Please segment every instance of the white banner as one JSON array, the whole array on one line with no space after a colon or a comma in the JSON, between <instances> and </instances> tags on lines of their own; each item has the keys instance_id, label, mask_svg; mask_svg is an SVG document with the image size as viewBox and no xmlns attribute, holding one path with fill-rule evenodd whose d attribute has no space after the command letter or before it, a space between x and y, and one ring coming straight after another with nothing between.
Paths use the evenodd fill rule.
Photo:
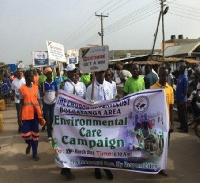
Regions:
<instances>
[{"instance_id":1,"label":"white banner","mask_svg":"<svg viewBox=\"0 0 200 183\"><path fill-rule=\"evenodd\" d=\"M168 133L169 129L168 114L164 90L160 89L155 90L146 90L126 96L120 100L106 101L99 102L92 104L85 101L85 100L66 93L62 90L59 91L54 113L53 138L53 146L56 152L55 162L61 167L74 168L89 168L94 167L129 170L146 173L157 173L162 169L166 169L168 145Z\"/></svg>"},{"instance_id":2,"label":"white banner","mask_svg":"<svg viewBox=\"0 0 200 183\"><path fill-rule=\"evenodd\" d=\"M64 51L64 46L58 43L57 43L50 41L46 41L48 51L49 59L50 60L58 61L62 62L66 62L66 59Z\"/></svg>"},{"instance_id":3,"label":"white banner","mask_svg":"<svg viewBox=\"0 0 200 183\"><path fill-rule=\"evenodd\" d=\"M108 68L108 59L109 47L107 46L99 46L97 47L81 48L79 52L80 57L79 63L80 71L83 73L95 72L100 71L107 70Z\"/></svg>"}]
</instances>

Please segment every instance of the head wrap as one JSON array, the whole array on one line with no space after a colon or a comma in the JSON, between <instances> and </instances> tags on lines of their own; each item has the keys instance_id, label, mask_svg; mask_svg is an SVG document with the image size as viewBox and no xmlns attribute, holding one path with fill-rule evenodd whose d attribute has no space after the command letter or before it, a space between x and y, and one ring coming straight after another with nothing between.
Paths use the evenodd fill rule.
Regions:
<instances>
[{"instance_id":1,"label":"head wrap","mask_svg":"<svg viewBox=\"0 0 200 183\"><path fill-rule=\"evenodd\" d=\"M52 72L52 69L49 67L45 68L45 70L43 72L43 74L46 74L48 72Z\"/></svg>"}]
</instances>

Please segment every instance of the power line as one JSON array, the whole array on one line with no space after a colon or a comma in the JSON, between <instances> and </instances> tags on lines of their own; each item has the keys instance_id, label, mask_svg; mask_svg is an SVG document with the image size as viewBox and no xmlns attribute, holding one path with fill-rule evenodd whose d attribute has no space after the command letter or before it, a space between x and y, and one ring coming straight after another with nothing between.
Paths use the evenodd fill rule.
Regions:
<instances>
[{"instance_id":1,"label":"power line","mask_svg":"<svg viewBox=\"0 0 200 183\"><path fill-rule=\"evenodd\" d=\"M159 7L156 6L155 8L155 5L151 2L135 11L127 16L117 21L113 24L109 26L108 25L109 29L107 28L105 28L109 30L109 32L104 33L107 35L112 33L118 30L126 27L143 19L159 11L153 11L155 10ZM90 43L98 39L98 34L94 34L94 35L82 43L78 45L78 47L90 41ZM132 17L136 17L135 19L130 21L130 18L134 18ZM119 22L121 25L119 27ZM123 22L124 24L121 24ZM115 25L118 24L118 26ZM152 1L155 2L157 1ZM127 0L126 2L128 2ZM126 22L125 21L126 19ZM126 23L126 26L125 24Z\"/></svg>"},{"instance_id":2,"label":"power line","mask_svg":"<svg viewBox=\"0 0 200 183\"><path fill-rule=\"evenodd\" d=\"M199 16L186 12L184 12L180 11L182 12L172 9L171 11L181 14L190 16L196 18L197 17L198 18L199 17L200 19L200 15L197 15Z\"/></svg>"},{"instance_id":3,"label":"power line","mask_svg":"<svg viewBox=\"0 0 200 183\"><path fill-rule=\"evenodd\" d=\"M178 10L183 10L185 12L190 12L187 14L194 14L192 15L197 14L199 14L200 16L200 12L195 11L191 11L191 10L179 7L175 6L174 7L173 5L169 7L176 9L174 10L180 9Z\"/></svg>"},{"instance_id":4,"label":"power line","mask_svg":"<svg viewBox=\"0 0 200 183\"><path fill-rule=\"evenodd\" d=\"M111 32L107 33L104 34L107 35L108 35L119 30L120 29L124 28L137 22L143 19L145 19L145 18L150 16L158 12L159 11L154 11L156 12L153 12L145 16L138 19L139 20L134 20L134 21L128 24L123 27L116 29ZM91 42L98 39L98 37L96 33L95 35L94 35L90 38L84 42L78 45L77 48L78 48L83 45L89 42Z\"/></svg>"},{"instance_id":5,"label":"power line","mask_svg":"<svg viewBox=\"0 0 200 183\"><path fill-rule=\"evenodd\" d=\"M101 10L105 7L111 3L112 3L113 0L111 0L111 1L106 4L107 5L102 6L102 8L100 8L100 9L95 12L97 12Z\"/></svg>"},{"instance_id":6,"label":"power line","mask_svg":"<svg viewBox=\"0 0 200 183\"><path fill-rule=\"evenodd\" d=\"M76 31L74 31L72 35L71 35L67 38L64 40L64 44L66 41L71 41L71 38L72 40L75 35L76 37L76 33L79 31L80 31L81 28L85 26L85 22L86 24L90 19L94 17L94 14L92 14L81 26L76 29Z\"/></svg>"},{"instance_id":7,"label":"power line","mask_svg":"<svg viewBox=\"0 0 200 183\"><path fill-rule=\"evenodd\" d=\"M108 35L121 29L133 24L141 20L154 14L158 12L160 10L156 10L158 11L155 11L143 17L139 18L139 19L129 23L129 24L126 25L122 27L120 27L111 32L107 32L109 33L105 32L105 35Z\"/></svg>"},{"instance_id":8,"label":"power line","mask_svg":"<svg viewBox=\"0 0 200 183\"><path fill-rule=\"evenodd\" d=\"M126 21L127 22L129 20L131 20L136 17L136 16L147 12L149 9L154 8L155 5L151 3L150 3L146 5L133 12L129 14L117 21L116 21L105 28L108 32L110 28L111 30L112 28L117 26L124 25Z\"/></svg>"},{"instance_id":9,"label":"power line","mask_svg":"<svg viewBox=\"0 0 200 183\"><path fill-rule=\"evenodd\" d=\"M115 4L103 11L103 13L104 13L115 6L116 5L120 3L122 1L120 0L119 1L115 3Z\"/></svg>"},{"instance_id":10,"label":"power line","mask_svg":"<svg viewBox=\"0 0 200 183\"><path fill-rule=\"evenodd\" d=\"M93 18L94 18L94 12L84 23L73 32L73 34L71 34L68 38L63 41L64 43L64 45L67 41L70 42L70 45L72 41L73 42L75 38L81 34L81 31L82 33L84 29L85 31L89 26L90 25L96 20L94 20L90 23L89 23L88 27L87 25L86 27L87 23ZM107 3L97 10L97 12L104 8L112 2L113 0ZM85 26L86 26L83 30L80 30ZM68 42L67 44L69 44Z\"/></svg>"},{"instance_id":11,"label":"power line","mask_svg":"<svg viewBox=\"0 0 200 183\"><path fill-rule=\"evenodd\" d=\"M169 14L175 15L186 18L194 20L200 21L200 19L198 19L192 18L184 15L176 14L178 13L173 13L169 12Z\"/></svg>"},{"instance_id":12,"label":"power line","mask_svg":"<svg viewBox=\"0 0 200 183\"><path fill-rule=\"evenodd\" d=\"M191 9L191 11L198 10L196 11L200 11L200 8L193 7L188 5L176 3L173 4L175 4L179 6L180 6Z\"/></svg>"},{"instance_id":13,"label":"power line","mask_svg":"<svg viewBox=\"0 0 200 183\"><path fill-rule=\"evenodd\" d=\"M107 14L109 14L115 11L120 8L132 0L129 0L127 1L121 5L112 10Z\"/></svg>"},{"instance_id":14,"label":"power line","mask_svg":"<svg viewBox=\"0 0 200 183\"><path fill-rule=\"evenodd\" d=\"M72 43L78 39L80 37L86 33L87 33L87 31L91 29L91 24L93 27L99 23L100 22L97 22L93 24L93 22L97 20L96 18L94 21L93 21L86 27L73 38L72 40L68 42L68 46L72 44L70 43Z\"/></svg>"},{"instance_id":15,"label":"power line","mask_svg":"<svg viewBox=\"0 0 200 183\"><path fill-rule=\"evenodd\" d=\"M111 26L110 26L107 28L105 28L105 32L107 33L111 31L116 28L116 29L122 27L124 27L124 25L128 24L138 18L140 18L140 16L143 16L150 12L151 12L159 8L160 7L151 7L151 9L148 9L142 12L141 12L134 14L134 17L133 14L130 18L129 16L128 19L124 19L124 18L119 21L115 23Z\"/></svg>"}]
</instances>

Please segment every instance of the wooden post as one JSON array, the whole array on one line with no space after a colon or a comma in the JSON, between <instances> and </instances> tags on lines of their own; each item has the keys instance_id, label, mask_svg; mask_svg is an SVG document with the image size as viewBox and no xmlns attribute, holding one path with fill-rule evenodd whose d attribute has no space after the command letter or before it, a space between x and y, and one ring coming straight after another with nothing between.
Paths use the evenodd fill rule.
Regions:
<instances>
[{"instance_id":1,"label":"wooden post","mask_svg":"<svg viewBox=\"0 0 200 183\"><path fill-rule=\"evenodd\" d=\"M94 86L95 76L95 72L92 73L92 77L93 79L92 84L91 97L91 102L94 103Z\"/></svg>"}]
</instances>

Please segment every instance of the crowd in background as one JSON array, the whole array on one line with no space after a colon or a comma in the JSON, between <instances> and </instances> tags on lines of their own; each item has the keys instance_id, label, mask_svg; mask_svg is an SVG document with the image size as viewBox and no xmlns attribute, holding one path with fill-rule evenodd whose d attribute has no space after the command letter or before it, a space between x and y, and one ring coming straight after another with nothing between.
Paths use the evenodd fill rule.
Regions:
<instances>
[{"instance_id":1,"label":"crowd in background","mask_svg":"<svg viewBox=\"0 0 200 183\"><path fill-rule=\"evenodd\" d=\"M188 67L182 63L180 66L178 75L176 71L172 74L170 67L164 67L154 68L150 65L145 65L143 68L136 64L131 64L128 69L116 64L115 68L110 68L105 71L96 72L95 75L88 73L81 74L80 69L73 64L69 64L64 70L60 71L57 69L45 67L41 70L36 68L32 71L26 72L19 68L13 73L5 72L1 74L2 81L1 88L1 96L5 96L5 98L10 98L10 100L14 100L17 112L18 126L18 133L26 134L22 125L23 120L21 117L20 101L24 99L24 91L22 86L27 85L27 80L29 83L29 90L33 85L38 87L38 96L35 98L41 101L42 114L46 122L46 127L43 126L42 131L47 130L47 141L51 143L52 137L52 126L56 99L59 89L64 89L67 93L75 95L85 99L91 102L92 82L94 82L94 96L93 101L109 100L114 99L118 99L126 95L146 89L164 88L167 92L170 87L170 93L165 96L170 107L172 107L174 103L174 91L179 115L179 119L181 123L179 128L180 132L188 133L187 120L187 113L186 108L187 98L190 94L187 93L191 82L193 85L193 90L195 90L198 83L198 76L199 70L197 66ZM62 168L60 173L68 179L75 179L69 168ZM31 146L29 143L26 149L26 154L29 154L31 148L35 149L33 153L35 153L37 149L37 145ZM101 179L101 174L100 169L95 169L94 175L96 179ZM104 168L104 170L109 180L113 179L113 176L110 170ZM122 84L123 92L119 92L117 86ZM39 158L36 153L33 157L36 162ZM171 133L173 130L173 119L170 127ZM35 141L38 141L39 134L37 130L34 134L38 134ZM27 141L27 136L25 137L22 135ZM31 93L29 97L33 97Z\"/></svg>"}]
</instances>

